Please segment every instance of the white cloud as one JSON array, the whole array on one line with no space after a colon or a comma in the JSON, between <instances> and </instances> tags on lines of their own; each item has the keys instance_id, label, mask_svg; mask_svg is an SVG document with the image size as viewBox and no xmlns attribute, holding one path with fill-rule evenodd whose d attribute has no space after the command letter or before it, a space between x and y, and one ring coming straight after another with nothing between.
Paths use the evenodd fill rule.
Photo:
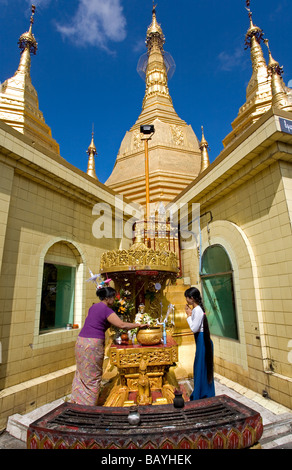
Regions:
<instances>
[{"instance_id":1,"label":"white cloud","mask_svg":"<svg viewBox=\"0 0 292 470\"><path fill-rule=\"evenodd\" d=\"M137 40L133 47L134 52L138 52L137 53L141 52L141 53L146 51L145 39L141 39Z\"/></svg>"},{"instance_id":2,"label":"white cloud","mask_svg":"<svg viewBox=\"0 0 292 470\"><path fill-rule=\"evenodd\" d=\"M246 66L246 56L245 52L244 47L237 47L233 52L227 51L229 52L223 51L218 55L218 57L220 64L220 69L226 71L230 71L238 67L245 68Z\"/></svg>"},{"instance_id":3,"label":"white cloud","mask_svg":"<svg viewBox=\"0 0 292 470\"><path fill-rule=\"evenodd\" d=\"M126 20L123 11L120 0L79 0L77 11L69 24L57 24L57 28L60 33L77 45L81 46L90 45L100 47L109 51L108 44L109 41L119 42L124 40L126 36Z\"/></svg>"},{"instance_id":4,"label":"white cloud","mask_svg":"<svg viewBox=\"0 0 292 470\"><path fill-rule=\"evenodd\" d=\"M121 3L122 0L78 0L78 6L75 14L66 24L56 22L56 27L63 37L68 39L76 45L81 46L90 45L100 47L110 52L108 45L109 41L118 42L123 41L126 36L126 21ZM30 7L32 3L38 8L43 9L54 3L54 0L25 0ZM8 0L0 0L1 3Z\"/></svg>"}]
</instances>

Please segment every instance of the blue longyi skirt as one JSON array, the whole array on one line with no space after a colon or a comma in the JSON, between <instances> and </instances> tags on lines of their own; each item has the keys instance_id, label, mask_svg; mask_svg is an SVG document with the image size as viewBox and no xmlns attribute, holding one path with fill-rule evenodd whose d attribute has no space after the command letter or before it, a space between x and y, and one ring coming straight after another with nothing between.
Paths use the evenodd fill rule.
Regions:
<instances>
[{"instance_id":1,"label":"blue longyi skirt","mask_svg":"<svg viewBox=\"0 0 292 470\"><path fill-rule=\"evenodd\" d=\"M205 350L204 335L203 331L198 333L195 333L196 351L194 363L194 389L190 397L190 400L196 400L215 396L214 378L211 383L208 383L207 374L207 370L205 358Z\"/></svg>"}]
</instances>

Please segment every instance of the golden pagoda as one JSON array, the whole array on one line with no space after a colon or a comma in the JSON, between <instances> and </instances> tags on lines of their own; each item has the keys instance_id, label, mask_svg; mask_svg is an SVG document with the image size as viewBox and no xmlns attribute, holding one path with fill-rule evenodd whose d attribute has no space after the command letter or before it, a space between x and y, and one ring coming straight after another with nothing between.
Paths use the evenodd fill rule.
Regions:
<instances>
[{"instance_id":1,"label":"golden pagoda","mask_svg":"<svg viewBox=\"0 0 292 470\"><path fill-rule=\"evenodd\" d=\"M0 90L0 119L18 131L27 136L37 143L49 150L59 154L59 145L52 137L51 130L45 122L42 112L39 109L38 96L36 91L32 84L30 75L31 59L31 54L36 54L37 50L37 43L32 31L32 27L34 20L35 7L33 4L29 30L21 35L18 43L21 53L20 62L18 68L13 77L8 79L2 83Z\"/></svg>"},{"instance_id":2,"label":"golden pagoda","mask_svg":"<svg viewBox=\"0 0 292 470\"><path fill-rule=\"evenodd\" d=\"M245 43L246 49L250 48L252 67L253 72L246 91L246 102L239 110L238 115L232 123L233 130L227 135L223 141L224 148L229 145L248 128L253 124L267 111L273 106L283 109L287 111L292 111L292 103L291 96L292 90L285 86L281 76L282 72L278 63L272 59L270 53L270 61L268 66L266 62L261 45L263 39L264 33L262 29L253 23L252 14L250 7L250 0L246 0L246 2L250 25L245 37Z\"/></svg>"},{"instance_id":3,"label":"golden pagoda","mask_svg":"<svg viewBox=\"0 0 292 470\"><path fill-rule=\"evenodd\" d=\"M140 64L143 70L146 84L146 88L142 106L142 111L135 124L126 134L121 144L112 173L105 184L112 189L125 196L132 201L145 205L145 173L143 136L140 132L140 125L154 125L155 132L149 143L149 175L150 203L160 202L167 204L191 182L196 178L200 171L201 161L201 156L198 139L190 126L178 116L174 109L168 86L169 57L163 48L165 41L164 35L156 17L156 9L153 5L152 16L152 21L147 31L146 40L147 52L144 56L144 66Z\"/></svg>"}]
</instances>

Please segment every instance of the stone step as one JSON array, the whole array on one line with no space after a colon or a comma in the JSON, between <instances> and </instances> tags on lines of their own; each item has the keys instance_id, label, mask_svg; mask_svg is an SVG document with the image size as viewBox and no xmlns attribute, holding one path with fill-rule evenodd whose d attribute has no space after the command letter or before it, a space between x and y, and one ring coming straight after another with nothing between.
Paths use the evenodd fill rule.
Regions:
<instances>
[{"instance_id":1,"label":"stone step","mask_svg":"<svg viewBox=\"0 0 292 470\"><path fill-rule=\"evenodd\" d=\"M260 440L261 448L264 449L270 449L283 448L292 449L292 444L291 421L290 419L290 424L288 423L274 425L269 429L267 431L267 424L264 428L263 434Z\"/></svg>"},{"instance_id":2,"label":"stone step","mask_svg":"<svg viewBox=\"0 0 292 470\"><path fill-rule=\"evenodd\" d=\"M68 397L64 397L64 398L56 400L48 404L42 406L24 415L16 414L9 416L6 431L12 436L22 441L26 441L27 434L27 430L30 424L66 401Z\"/></svg>"},{"instance_id":3,"label":"stone step","mask_svg":"<svg viewBox=\"0 0 292 470\"><path fill-rule=\"evenodd\" d=\"M266 424L264 427L263 434L261 439L261 443L262 447L269 448L271 443L273 442L273 447L282 443L292 442L292 419L290 415L287 419L284 419L276 423Z\"/></svg>"}]
</instances>

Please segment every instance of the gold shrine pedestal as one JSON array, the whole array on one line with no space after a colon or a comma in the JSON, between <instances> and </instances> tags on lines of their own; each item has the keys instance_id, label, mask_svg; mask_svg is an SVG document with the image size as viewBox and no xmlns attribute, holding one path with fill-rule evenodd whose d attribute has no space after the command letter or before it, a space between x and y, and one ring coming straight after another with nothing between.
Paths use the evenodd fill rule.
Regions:
<instances>
[{"instance_id":1,"label":"gold shrine pedestal","mask_svg":"<svg viewBox=\"0 0 292 470\"><path fill-rule=\"evenodd\" d=\"M167 373L170 366L174 365L178 358L178 346L171 336L167 335L167 343L150 346L134 345L118 345L112 344L110 348L110 363L118 368L119 375L118 384L113 388L104 405L109 407L120 406L146 405L151 404L156 405L172 403L174 398L174 387L167 380Z\"/></svg>"}]
</instances>

